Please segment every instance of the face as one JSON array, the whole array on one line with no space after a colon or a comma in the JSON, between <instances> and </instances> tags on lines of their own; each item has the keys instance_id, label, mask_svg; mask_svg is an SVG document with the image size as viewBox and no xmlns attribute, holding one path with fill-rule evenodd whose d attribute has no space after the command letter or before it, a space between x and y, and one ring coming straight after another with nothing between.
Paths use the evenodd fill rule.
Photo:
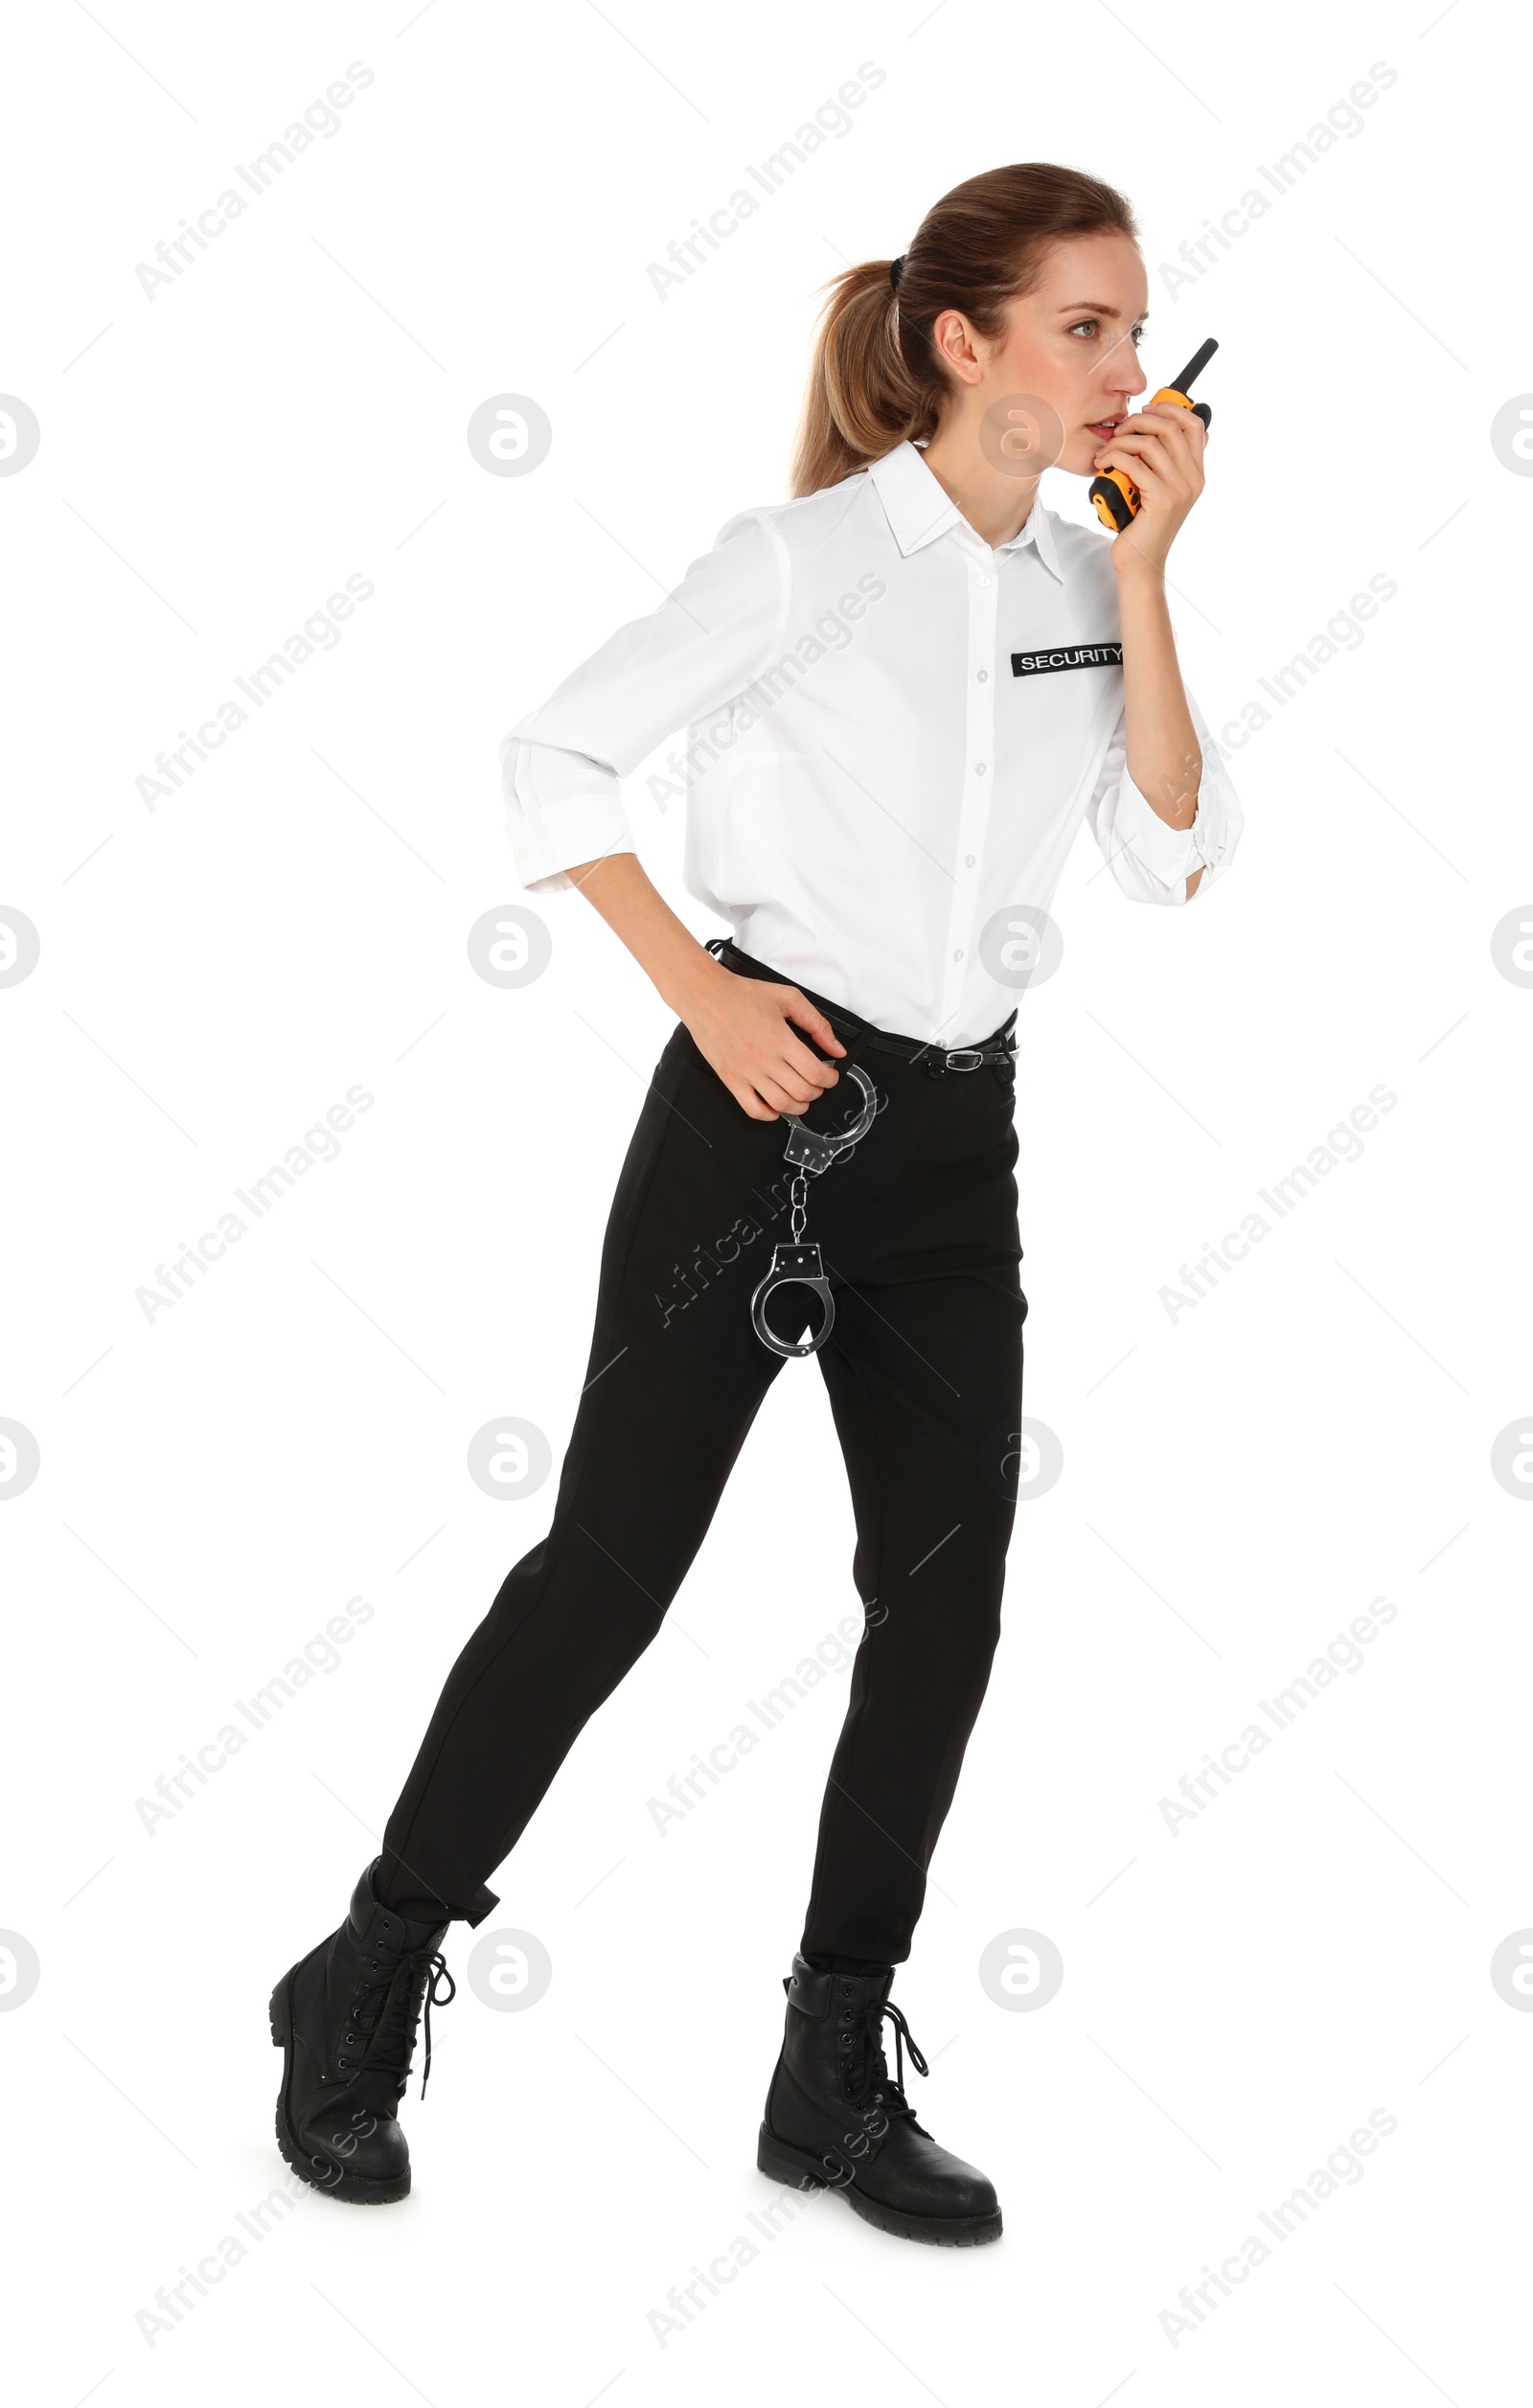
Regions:
<instances>
[{"instance_id":1,"label":"face","mask_svg":"<svg viewBox=\"0 0 1533 2408\"><path fill-rule=\"evenodd\" d=\"M1044 402L1048 463L1088 478L1097 451L1149 383L1136 355L1147 313L1147 275L1138 248L1128 237L1106 233L1052 245L1035 288L1009 304L1007 333L997 344L976 335L958 310L942 312L933 326L933 337L950 376L960 387L959 401L966 417L980 417L995 403L1023 396Z\"/></svg>"}]
</instances>

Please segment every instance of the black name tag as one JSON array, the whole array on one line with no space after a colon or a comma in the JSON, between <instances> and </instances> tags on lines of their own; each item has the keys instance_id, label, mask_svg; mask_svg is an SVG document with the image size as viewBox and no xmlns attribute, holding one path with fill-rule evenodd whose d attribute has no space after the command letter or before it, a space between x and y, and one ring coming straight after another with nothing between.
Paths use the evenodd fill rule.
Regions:
<instances>
[{"instance_id":1,"label":"black name tag","mask_svg":"<svg viewBox=\"0 0 1533 2408\"><path fill-rule=\"evenodd\" d=\"M1061 671L1122 665L1122 643L1100 642L1087 644L1065 645L1040 651L1011 654L1013 676L1021 677Z\"/></svg>"}]
</instances>

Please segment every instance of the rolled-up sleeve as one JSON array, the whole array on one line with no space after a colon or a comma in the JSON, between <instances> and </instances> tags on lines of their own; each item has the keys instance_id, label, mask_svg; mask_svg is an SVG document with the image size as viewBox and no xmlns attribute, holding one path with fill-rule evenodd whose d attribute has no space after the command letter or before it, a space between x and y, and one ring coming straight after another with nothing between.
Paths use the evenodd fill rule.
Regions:
<instances>
[{"instance_id":1,"label":"rolled-up sleeve","mask_svg":"<svg viewBox=\"0 0 1533 2408\"><path fill-rule=\"evenodd\" d=\"M539 706L517 722L500 744L502 789L518 880L528 891L569 887L568 868L615 852L636 850L619 782L670 734L735 699L774 655L788 614L789 576L787 549L772 524L748 511L724 523L711 551L692 562L680 584L653 612L622 626Z\"/></svg>"},{"instance_id":2,"label":"rolled-up sleeve","mask_svg":"<svg viewBox=\"0 0 1533 2408\"><path fill-rule=\"evenodd\" d=\"M1126 762L1126 724L1122 713L1087 806L1087 822L1118 886L1133 900L1172 905L1187 903L1186 880L1201 868L1204 871L1194 893L1200 894L1229 866L1243 825L1241 807L1217 747L1194 698L1187 694L1189 711L1201 752L1202 769L1195 817L1188 829L1175 830L1159 817L1128 772Z\"/></svg>"}]
</instances>

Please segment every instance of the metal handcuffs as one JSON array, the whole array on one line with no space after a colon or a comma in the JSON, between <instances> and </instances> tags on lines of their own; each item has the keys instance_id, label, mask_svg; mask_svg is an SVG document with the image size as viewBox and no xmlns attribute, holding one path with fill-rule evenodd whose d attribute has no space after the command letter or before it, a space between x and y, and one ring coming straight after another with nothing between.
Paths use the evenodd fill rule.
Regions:
<instances>
[{"instance_id":1,"label":"metal handcuffs","mask_svg":"<svg viewBox=\"0 0 1533 2408\"><path fill-rule=\"evenodd\" d=\"M776 1243L768 1269L751 1296L751 1318L757 1336L770 1348L783 1357L802 1357L820 1348L835 1322L834 1299L824 1272L818 1244L803 1242L807 1173L818 1176L870 1130L879 1106L872 1081L858 1065L849 1064L846 1071L861 1089L863 1104L854 1127L837 1134L816 1132L807 1127L799 1114L783 1114L790 1127L784 1157L796 1168L790 1190L792 1239ZM766 1317L766 1300L777 1289L791 1285L809 1288L818 1296L825 1315L817 1333L802 1342L785 1341L772 1331Z\"/></svg>"}]
</instances>

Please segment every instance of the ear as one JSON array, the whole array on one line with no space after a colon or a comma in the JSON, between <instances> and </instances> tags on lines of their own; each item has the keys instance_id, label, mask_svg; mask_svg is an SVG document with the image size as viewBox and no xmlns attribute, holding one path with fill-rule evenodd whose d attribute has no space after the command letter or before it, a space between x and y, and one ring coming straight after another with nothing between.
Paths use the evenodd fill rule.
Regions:
<instances>
[{"instance_id":1,"label":"ear","mask_svg":"<svg viewBox=\"0 0 1533 2408\"><path fill-rule=\"evenodd\" d=\"M974 330L961 311L950 309L941 312L933 323L931 337L934 347L964 382L978 383L983 371Z\"/></svg>"}]
</instances>

